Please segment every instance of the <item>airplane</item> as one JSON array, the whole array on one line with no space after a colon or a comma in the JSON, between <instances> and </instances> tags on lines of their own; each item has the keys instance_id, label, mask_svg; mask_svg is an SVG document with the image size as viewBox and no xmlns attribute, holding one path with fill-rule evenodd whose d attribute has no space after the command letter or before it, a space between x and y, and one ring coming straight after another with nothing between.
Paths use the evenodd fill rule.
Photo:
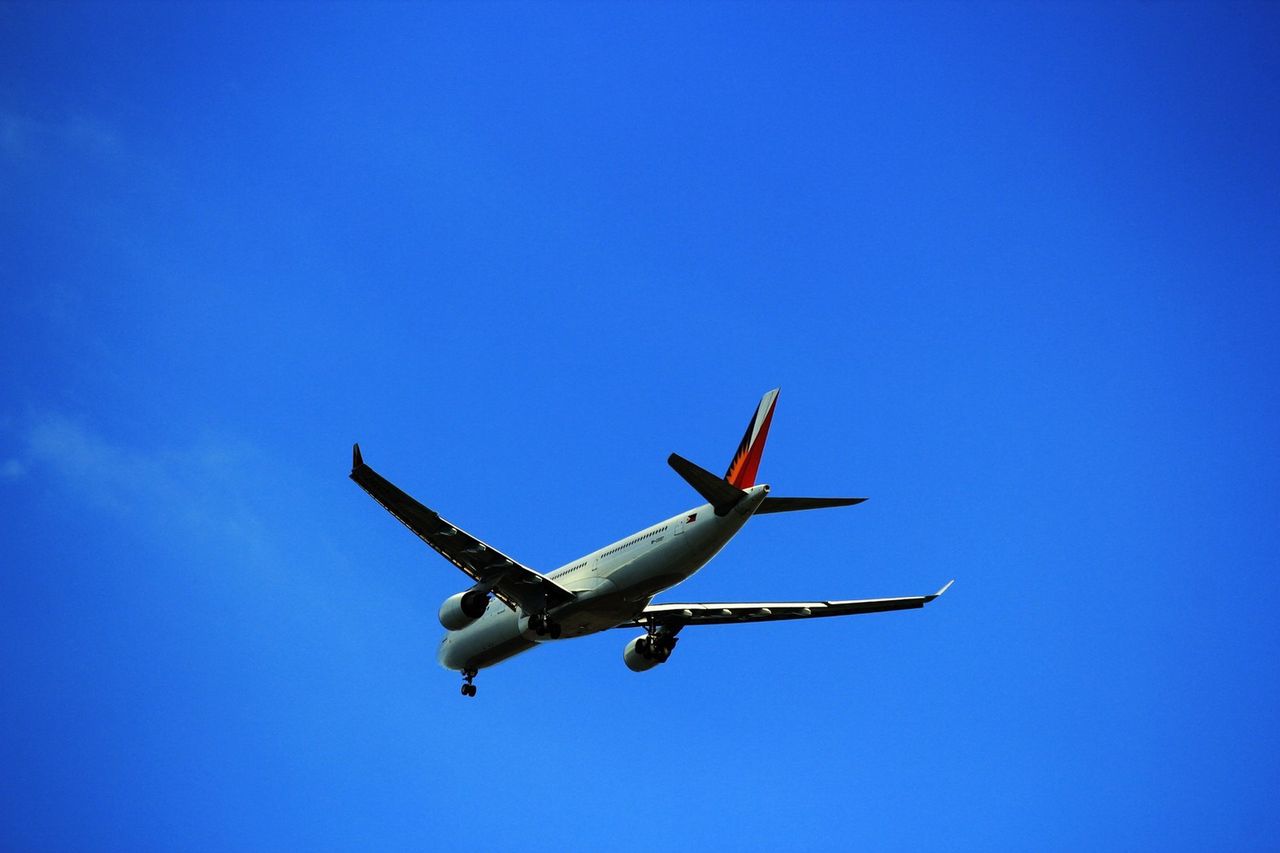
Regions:
<instances>
[{"instance_id":1,"label":"airplane","mask_svg":"<svg viewBox=\"0 0 1280 853\"><path fill-rule=\"evenodd\" d=\"M623 649L624 665L638 673L668 661L681 630L688 626L761 622L848 615L920 608L947 592L954 579L931 595L858 600L697 603L652 603L654 596L686 580L708 563L753 516L859 504L866 498L773 497L768 485L754 483L780 389L764 394L723 478L672 452L667 463L706 501L544 574L534 570L465 531L409 496L364 463L358 443L354 445L350 478L423 541L472 579L472 586L445 599L437 615L446 632L437 652L440 665L463 674L462 695L474 698L476 673L535 647L617 628L643 629L644 633L630 640Z\"/></svg>"}]
</instances>

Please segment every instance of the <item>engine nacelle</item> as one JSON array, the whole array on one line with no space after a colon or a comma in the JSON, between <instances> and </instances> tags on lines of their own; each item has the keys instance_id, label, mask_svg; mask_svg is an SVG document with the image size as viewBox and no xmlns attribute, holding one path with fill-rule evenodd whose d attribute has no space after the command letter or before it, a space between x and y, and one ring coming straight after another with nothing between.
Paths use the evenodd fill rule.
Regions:
<instances>
[{"instance_id":1,"label":"engine nacelle","mask_svg":"<svg viewBox=\"0 0 1280 853\"><path fill-rule=\"evenodd\" d=\"M442 604L439 611L439 620L442 626L448 630L455 631L467 627L484 613L488 605L488 593L480 590L470 590L449 597Z\"/></svg>"},{"instance_id":2,"label":"engine nacelle","mask_svg":"<svg viewBox=\"0 0 1280 853\"><path fill-rule=\"evenodd\" d=\"M623 654L624 662L629 669L635 672L642 672L653 668L668 659L676 641L676 637L666 637L650 638L647 634L633 639L625 646Z\"/></svg>"}]
</instances>

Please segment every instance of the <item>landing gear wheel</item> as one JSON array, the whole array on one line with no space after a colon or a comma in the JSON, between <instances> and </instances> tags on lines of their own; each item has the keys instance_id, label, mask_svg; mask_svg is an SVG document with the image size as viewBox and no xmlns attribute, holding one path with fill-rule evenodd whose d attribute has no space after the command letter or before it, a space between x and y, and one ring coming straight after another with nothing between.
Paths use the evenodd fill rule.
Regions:
<instances>
[{"instance_id":1,"label":"landing gear wheel","mask_svg":"<svg viewBox=\"0 0 1280 853\"><path fill-rule=\"evenodd\" d=\"M463 671L464 683L461 688L462 695L470 697L475 697L477 688L472 682L477 673L477 670L472 669Z\"/></svg>"},{"instance_id":2,"label":"landing gear wheel","mask_svg":"<svg viewBox=\"0 0 1280 853\"><path fill-rule=\"evenodd\" d=\"M661 663L665 663L669 658L679 638L668 634L659 634L653 631L647 636L641 639L637 644L636 649L643 658Z\"/></svg>"},{"instance_id":3,"label":"landing gear wheel","mask_svg":"<svg viewBox=\"0 0 1280 853\"><path fill-rule=\"evenodd\" d=\"M528 627L539 637L549 636L552 639L558 639L562 633L562 629L559 623L552 620L544 613L533 613L528 620Z\"/></svg>"}]
</instances>

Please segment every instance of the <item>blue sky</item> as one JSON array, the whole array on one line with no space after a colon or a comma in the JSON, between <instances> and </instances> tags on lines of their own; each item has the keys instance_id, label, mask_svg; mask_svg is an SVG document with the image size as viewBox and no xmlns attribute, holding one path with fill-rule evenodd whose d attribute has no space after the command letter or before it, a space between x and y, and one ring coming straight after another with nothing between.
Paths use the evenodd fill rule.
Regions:
<instances>
[{"instance_id":1,"label":"blue sky","mask_svg":"<svg viewBox=\"0 0 1280 853\"><path fill-rule=\"evenodd\" d=\"M0 846L9 849L451 849L461 844L532 849L1262 849L1278 837L1280 594L1280 347L1280 14L1274 4L845 4L249 5L0 4L0 497L5 558L0 576ZM726 464L761 392L783 387L761 474L781 494L869 494L856 509L761 518L668 601L920 595L956 576L956 587L926 611L776 625L689 629L670 664L639 676L622 666L623 631L534 652L481 674L474 702L434 662L437 604L465 583L345 478L355 439L371 465L446 516L533 566L548 569L698 501L663 461L674 450L715 470Z\"/></svg>"}]
</instances>

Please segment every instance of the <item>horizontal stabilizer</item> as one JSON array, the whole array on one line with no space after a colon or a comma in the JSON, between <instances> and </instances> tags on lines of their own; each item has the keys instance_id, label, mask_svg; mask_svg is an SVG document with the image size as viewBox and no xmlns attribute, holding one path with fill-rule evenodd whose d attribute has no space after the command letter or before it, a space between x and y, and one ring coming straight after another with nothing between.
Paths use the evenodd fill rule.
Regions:
<instances>
[{"instance_id":1,"label":"horizontal stabilizer","mask_svg":"<svg viewBox=\"0 0 1280 853\"><path fill-rule=\"evenodd\" d=\"M670 466L711 504L716 514L722 516L729 512L747 494L723 479L672 452L668 460Z\"/></svg>"},{"instance_id":2,"label":"horizontal stabilizer","mask_svg":"<svg viewBox=\"0 0 1280 853\"><path fill-rule=\"evenodd\" d=\"M766 497L755 512L756 515L763 514L855 505L868 499L859 497L849 498L785 497Z\"/></svg>"}]
</instances>

